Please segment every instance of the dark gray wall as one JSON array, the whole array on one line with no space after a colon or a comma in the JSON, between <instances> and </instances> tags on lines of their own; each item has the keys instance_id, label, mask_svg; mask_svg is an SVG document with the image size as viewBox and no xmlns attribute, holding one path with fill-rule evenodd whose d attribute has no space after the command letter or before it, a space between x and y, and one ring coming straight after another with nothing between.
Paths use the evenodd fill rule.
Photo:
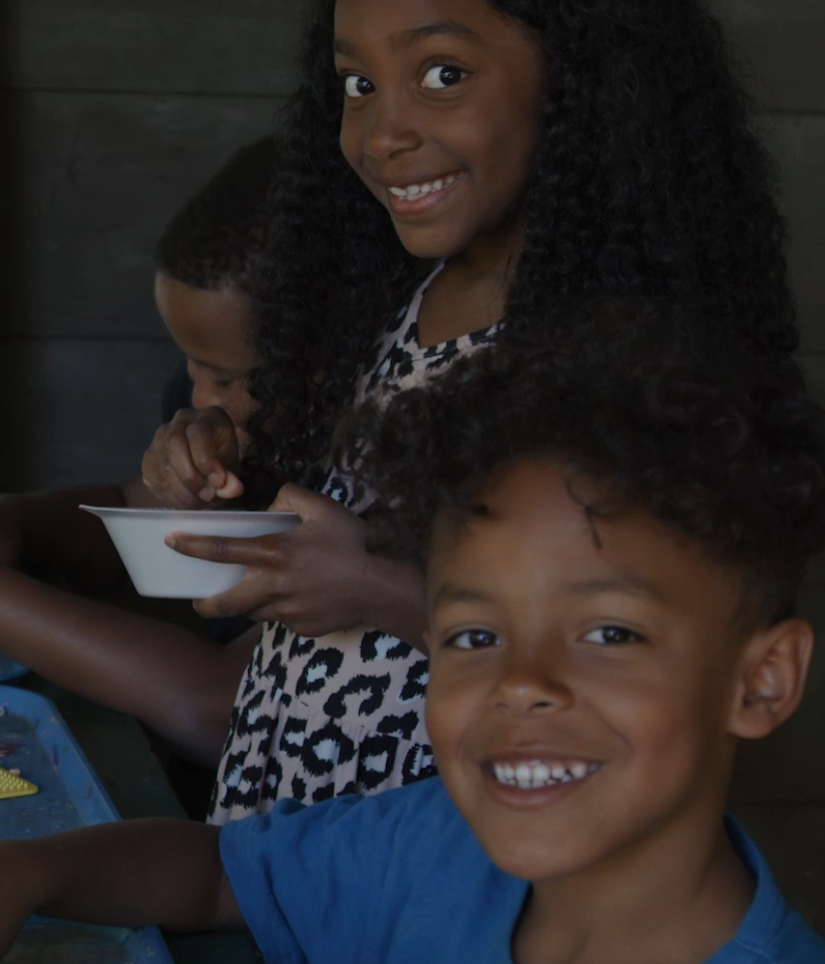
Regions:
<instances>
[{"instance_id":1,"label":"dark gray wall","mask_svg":"<svg viewBox=\"0 0 825 964\"><path fill-rule=\"evenodd\" d=\"M153 307L151 250L169 215L239 146L272 129L279 101L291 86L301 4L293 0L12 0L0 9L2 180L3 234L11 259L4 259L2 281L6 292L0 348L0 396L6 456L0 465L0 489L59 485L77 481L114 480L134 473L159 421L159 389L178 358Z\"/></svg>"},{"instance_id":2,"label":"dark gray wall","mask_svg":"<svg viewBox=\"0 0 825 964\"><path fill-rule=\"evenodd\" d=\"M1 229L10 257L2 258L4 304L0 351L0 425L9 455L0 463L0 489L121 478L134 471L158 421L158 392L177 357L153 308L151 249L168 216L236 147L271 128L278 103L290 87L302 2L295 0L0 0L0 131L4 157L0 189L4 212ZM785 176L784 203L794 231L793 270L805 334L806 359L825 390L825 327L820 320L825 301L823 274L825 199L820 177L825 158L825 66L817 54L825 48L825 4L820 0L713 0L754 67L754 87Z\"/></svg>"}]
</instances>

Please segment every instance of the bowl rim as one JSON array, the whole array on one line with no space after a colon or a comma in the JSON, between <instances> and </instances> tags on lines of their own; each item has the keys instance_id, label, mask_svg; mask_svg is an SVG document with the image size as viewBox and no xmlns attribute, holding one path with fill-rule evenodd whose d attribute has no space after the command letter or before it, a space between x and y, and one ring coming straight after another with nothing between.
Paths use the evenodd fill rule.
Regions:
<instances>
[{"instance_id":1,"label":"bowl rim","mask_svg":"<svg viewBox=\"0 0 825 964\"><path fill-rule=\"evenodd\" d=\"M139 508L123 507L104 507L79 504L78 508L89 513L100 517L107 515L146 518L153 516L160 518L164 517L182 519L202 519L219 517L224 519L237 520L253 518L266 518L286 520L296 519L300 521L300 517L297 513L280 511L219 509L189 510L154 507Z\"/></svg>"}]
</instances>

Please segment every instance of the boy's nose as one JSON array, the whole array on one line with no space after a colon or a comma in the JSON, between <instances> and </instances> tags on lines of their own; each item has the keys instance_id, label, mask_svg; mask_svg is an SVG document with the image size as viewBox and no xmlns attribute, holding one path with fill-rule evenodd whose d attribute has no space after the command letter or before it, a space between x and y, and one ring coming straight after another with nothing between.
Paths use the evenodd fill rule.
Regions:
<instances>
[{"instance_id":1,"label":"boy's nose","mask_svg":"<svg viewBox=\"0 0 825 964\"><path fill-rule=\"evenodd\" d=\"M498 708L512 712L556 712L571 707L574 701L573 693L565 678L563 659L549 660L543 653L543 659L520 653L511 655L503 661L494 694L494 702Z\"/></svg>"},{"instance_id":2,"label":"boy's nose","mask_svg":"<svg viewBox=\"0 0 825 964\"><path fill-rule=\"evenodd\" d=\"M192 392L192 407L197 410L202 410L214 406L220 407L219 403L214 393L211 391L198 380L195 379Z\"/></svg>"},{"instance_id":3,"label":"boy's nose","mask_svg":"<svg viewBox=\"0 0 825 964\"><path fill-rule=\"evenodd\" d=\"M378 160L385 161L402 152L415 150L421 143L421 138L412 121L414 114L400 99L386 100L382 102L375 101L365 132L364 152L368 156Z\"/></svg>"}]
</instances>

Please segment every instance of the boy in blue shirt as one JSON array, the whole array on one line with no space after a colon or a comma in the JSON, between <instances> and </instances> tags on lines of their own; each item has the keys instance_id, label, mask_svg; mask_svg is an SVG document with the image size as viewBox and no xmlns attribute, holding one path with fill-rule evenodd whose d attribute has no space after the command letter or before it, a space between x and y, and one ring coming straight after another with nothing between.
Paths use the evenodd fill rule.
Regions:
<instances>
[{"instance_id":1,"label":"boy in blue shirt","mask_svg":"<svg viewBox=\"0 0 825 964\"><path fill-rule=\"evenodd\" d=\"M765 736L789 717L800 701L813 644L811 626L793 615L794 596L806 562L825 542L825 424L791 361L769 372L695 320L626 308L583 312L565 336L552 325L527 344L484 350L454 365L442 379L364 412L344 448L365 484L376 486L391 512L374 520L383 546L427 561L431 671L426 714L441 777L374 798L339 798L307 808L282 800L273 812L217 828L175 821L137 821L0 846L0 954L32 911L115 925L160 924L176 930L249 925L267 962L484 962L510 964L825 964L825 945L783 901L760 854L724 808L737 741Z\"/></svg>"}]
</instances>

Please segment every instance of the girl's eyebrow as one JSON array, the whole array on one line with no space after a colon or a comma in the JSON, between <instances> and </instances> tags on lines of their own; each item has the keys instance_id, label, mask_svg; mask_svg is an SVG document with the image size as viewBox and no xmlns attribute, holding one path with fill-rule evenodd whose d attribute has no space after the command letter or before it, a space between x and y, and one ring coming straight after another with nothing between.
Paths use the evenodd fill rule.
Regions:
<instances>
[{"instance_id":1,"label":"girl's eyebrow","mask_svg":"<svg viewBox=\"0 0 825 964\"><path fill-rule=\"evenodd\" d=\"M392 45L397 48L409 47L420 41L433 36L448 36L474 40L480 39L477 33L468 27L456 21L447 19L407 30L396 35L392 40Z\"/></svg>"},{"instance_id":2,"label":"girl's eyebrow","mask_svg":"<svg viewBox=\"0 0 825 964\"><path fill-rule=\"evenodd\" d=\"M416 43L433 36L448 36L468 40L480 40L478 34L466 26L456 21L448 19L405 30L395 35L391 40L391 46L396 49L410 47ZM334 42L334 52L348 56L356 56L355 47L344 38L336 38Z\"/></svg>"}]
</instances>

